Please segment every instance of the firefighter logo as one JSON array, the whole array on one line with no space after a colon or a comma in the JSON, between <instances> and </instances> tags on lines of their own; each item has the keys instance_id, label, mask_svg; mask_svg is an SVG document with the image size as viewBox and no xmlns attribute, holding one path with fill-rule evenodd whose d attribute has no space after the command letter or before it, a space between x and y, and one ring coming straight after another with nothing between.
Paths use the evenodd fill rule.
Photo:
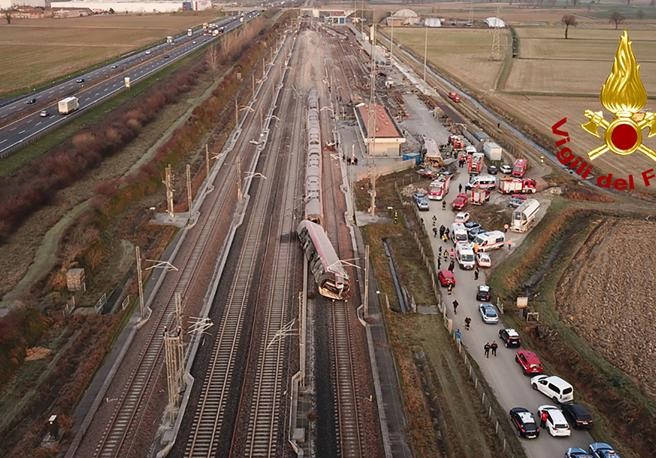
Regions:
<instances>
[{"instance_id":1,"label":"firefighter logo","mask_svg":"<svg viewBox=\"0 0 656 458\"><path fill-rule=\"evenodd\" d=\"M623 156L639 151L656 161L656 152L643 144L643 130L649 128L647 138L656 135L656 113L642 111L647 101L647 92L641 80L639 71L640 67L637 62L626 30L621 36L611 73L602 87L600 95L601 102L605 109L614 115L614 119L607 121L604 117L603 111L594 112L590 110L585 110L585 116L589 121L581 125L583 129L598 138L602 138L598 130L601 126L604 130L604 144L587 153L591 161L608 151Z\"/></svg>"}]
</instances>

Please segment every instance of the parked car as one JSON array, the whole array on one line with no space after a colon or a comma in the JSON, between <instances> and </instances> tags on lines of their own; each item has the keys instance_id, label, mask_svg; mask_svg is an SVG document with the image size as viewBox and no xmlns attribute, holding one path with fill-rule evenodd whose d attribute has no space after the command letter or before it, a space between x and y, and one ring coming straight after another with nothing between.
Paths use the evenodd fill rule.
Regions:
<instances>
[{"instance_id":1,"label":"parked car","mask_svg":"<svg viewBox=\"0 0 656 458\"><path fill-rule=\"evenodd\" d=\"M568 448L564 456L564 458L594 458L588 452L580 448L574 447L576 448Z\"/></svg>"},{"instance_id":2,"label":"parked car","mask_svg":"<svg viewBox=\"0 0 656 458\"><path fill-rule=\"evenodd\" d=\"M481 303L479 306L479 311L481 316L484 323L489 324L495 324L499 322L499 317L497 312L493 304L489 303Z\"/></svg>"},{"instance_id":3,"label":"parked car","mask_svg":"<svg viewBox=\"0 0 656 458\"><path fill-rule=\"evenodd\" d=\"M523 371L524 375L539 375L543 373L543 367L541 361L537 355L533 352L528 350L518 350L515 357L515 361L519 364Z\"/></svg>"},{"instance_id":4,"label":"parked car","mask_svg":"<svg viewBox=\"0 0 656 458\"><path fill-rule=\"evenodd\" d=\"M455 173L454 172L452 169L445 167L443 167L438 170L438 174L440 175L447 176L451 176Z\"/></svg>"},{"instance_id":5,"label":"parked car","mask_svg":"<svg viewBox=\"0 0 656 458\"><path fill-rule=\"evenodd\" d=\"M515 329L510 328L504 329L499 330L499 337L504 344L506 348L513 347L519 347L521 343L520 337L518 333Z\"/></svg>"},{"instance_id":6,"label":"parked car","mask_svg":"<svg viewBox=\"0 0 656 458\"><path fill-rule=\"evenodd\" d=\"M85 79L83 78L78 78L76 81L76 83L84 83L85 81Z\"/></svg>"},{"instance_id":7,"label":"parked car","mask_svg":"<svg viewBox=\"0 0 656 458\"><path fill-rule=\"evenodd\" d=\"M29 99L24 103L29 104L35 104L37 101L37 99L33 97Z\"/></svg>"},{"instance_id":8,"label":"parked car","mask_svg":"<svg viewBox=\"0 0 656 458\"><path fill-rule=\"evenodd\" d=\"M427 194L423 191L417 191L413 193L412 197L414 202L416 203L421 199L427 199Z\"/></svg>"},{"instance_id":9,"label":"parked car","mask_svg":"<svg viewBox=\"0 0 656 458\"><path fill-rule=\"evenodd\" d=\"M618 452L615 451L612 446L606 443L600 442L596 442L589 445L589 450L593 457L594 458L621 458Z\"/></svg>"},{"instance_id":10,"label":"parked car","mask_svg":"<svg viewBox=\"0 0 656 458\"><path fill-rule=\"evenodd\" d=\"M419 211L430 211L429 202L427 198L421 198L414 201Z\"/></svg>"},{"instance_id":11,"label":"parked car","mask_svg":"<svg viewBox=\"0 0 656 458\"><path fill-rule=\"evenodd\" d=\"M487 230L480 226L468 230L468 240L473 241L478 235L482 233L487 232Z\"/></svg>"},{"instance_id":12,"label":"parked car","mask_svg":"<svg viewBox=\"0 0 656 458\"><path fill-rule=\"evenodd\" d=\"M498 173L498 168L494 165L489 165L488 164L487 169L488 174L495 175Z\"/></svg>"},{"instance_id":13,"label":"parked car","mask_svg":"<svg viewBox=\"0 0 656 458\"><path fill-rule=\"evenodd\" d=\"M509 410L510 417L513 424L521 436L527 438L537 438L540 432L540 428L536 422L532 414L528 409L521 407L516 407Z\"/></svg>"},{"instance_id":14,"label":"parked car","mask_svg":"<svg viewBox=\"0 0 656 458\"><path fill-rule=\"evenodd\" d=\"M557 403L564 403L573 401L574 395L573 386L561 378L557 376L537 375L539 376L532 377L530 382L533 389L537 390Z\"/></svg>"},{"instance_id":15,"label":"parked car","mask_svg":"<svg viewBox=\"0 0 656 458\"><path fill-rule=\"evenodd\" d=\"M516 197L511 197L508 201L508 207L517 208L525 201Z\"/></svg>"},{"instance_id":16,"label":"parked car","mask_svg":"<svg viewBox=\"0 0 656 458\"><path fill-rule=\"evenodd\" d=\"M579 429L587 429L591 428L593 423L591 414L589 412L585 407L579 404L564 404L562 408L563 413L568 421L572 427Z\"/></svg>"},{"instance_id":17,"label":"parked car","mask_svg":"<svg viewBox=\"0 0 656 458\"><path fill-rule=\"evenodd\" d=\"M438 274L438 280L439 282L442 287L446 287L450 285L450 284L455 286L456 282L454 274L451 271L447 270L440 270Z\"/></svg>"},{"instance_id":18,"label":"parked car","mask_svg":"<svg viewBox=\"0 0 656 458\"><path fill-rule=\"evenodd\" d=\"M543 405L538 407L537 417L540 418L543 412L547 412L547 419L545 425L546 428L552 437L568 437L572 434L570 428L562 412L555 406L547 405Z\"/></svg>"},{"instance_id":19,"label":"parked car","mask_svg":"<svg viewBox=\"0 0 656 458\"><path fill-rule=\"evenodd\" d=\"M476 299L476 300L486 302L491 300L491 290L489 286L487 285L479 285L477 290Z\"/></svg>"},{"instance_id":20,"label":"parked car","mask_svg":"<svg viewBox=\"0 0 656 458\"><path fill-rule=\"evenodd\" d=\"M470 219L463 223L467 231L469 231L475 228L480 228L481 226L479 223Z\"/></svg>"},{"instance_id":21,"label":"parked car","mask_svg":"<svg viewBox=\"0 0 656 458\"><path fill-rule=\"evenodd\" d=\"M426 168L418 168L416 172L421 176L425 178L432 178L436 176L436 174L432 169Z\"/></svg>"},{"instance_id":22,"label":"parked car","mask_svg":"<svg viewBox=\"0 0 656 458\"><path fill-rule=\"evenodd\" d=\"M487 268L491 267L491 260L490 256L486 253L482 252L478 252L477 254L476 252L476 261L478 266L483 268Z\"/></svg>"},{"instance_id":23,"label":"parked car","mask_svg":"<svg viewBox=\"0 0 656 458\"><path fill-rule=\"evenodd\" d=\"M40 117L47 117L49 116L49 112L46 110L41 110L39 114Z\"/></svg>"},{"instance_id":24,"label":"parked car","mask_svg":"<svg viewBox=\"0 0 656 458\"><path fill-rule=\"evenodd\" d=\"M457 212L455 216L455 223L463 223L463 224L469 221L470 215L468 212Z\"/></svg>"},{"instance_id":25,"label":"parked car","mask_svg":"<svg viewBox=\"0 0 656 458\"><path fill-rule=\"evenodd\" d=\"M502 164L499 168L500 171L504 174L511 174L513 169L511 165L507 164Z\"/></svg>"},{"instance_id":26,"label":"parked car","mask_svg":"<svg viewBox=\"0 0 656 458\"><path fill-rule=\"evenodd\" d=\"M452 208L455 210L463 210L466 206L468 202L468 199L467 194L461 193L456 196L456 197L452 203Z\"/></svg>"}]
</instances>

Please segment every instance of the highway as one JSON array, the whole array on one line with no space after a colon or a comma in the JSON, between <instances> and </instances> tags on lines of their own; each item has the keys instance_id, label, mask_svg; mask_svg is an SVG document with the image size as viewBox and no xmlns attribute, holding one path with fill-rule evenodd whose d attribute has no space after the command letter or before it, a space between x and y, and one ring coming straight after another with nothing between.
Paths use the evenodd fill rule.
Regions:
<instances>
[{"instance_id":1,"label":"highway","mask_svg":"<svg viewBox=\"0 0 656 458\"><path fill-rule=\"evenodd\" d=\"M129 76L131 85L156 73L172 63L181 59L217 38L216 36L202 35L197 29L190 38L185 34L176 36L173 44L162 43L91 71L14 101L0 108L0 159L6 157L27 142L49 130L62 125L72 117L123 90L130 90L125 87L124 78ZM61 99L73 95L79 98L80 109L69 115L59 115L56 103ZM226 33L242 25L237 16L218 21L216 25L225 27ZM246 14L243 20L248 21L258 14L255 12ZM40 114L43 109L49 114L43 118ZM36 103L28 104L29 99L36 98Z\"/></svg>"}]
</instances>

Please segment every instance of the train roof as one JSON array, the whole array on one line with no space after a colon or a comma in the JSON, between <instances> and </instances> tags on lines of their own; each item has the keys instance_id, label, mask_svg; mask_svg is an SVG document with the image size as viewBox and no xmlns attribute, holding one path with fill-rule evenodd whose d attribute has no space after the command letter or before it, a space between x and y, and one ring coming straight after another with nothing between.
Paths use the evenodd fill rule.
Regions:
<instances>
[{"instance_id":1,"label":"train roof","mask_svg":"<svg viewBox=\"0 0 656 458\"><path fill-rule=\"evenodd\" d=\"M304 220L299 223L298 230L299 233L303 228L307 229L314 246L321 259L324 268L337 275L341 275L345 278L348 278L348 275L344 269L338 256L334 248L322 226L307 220Z\"/></svg>"}]
</instances>

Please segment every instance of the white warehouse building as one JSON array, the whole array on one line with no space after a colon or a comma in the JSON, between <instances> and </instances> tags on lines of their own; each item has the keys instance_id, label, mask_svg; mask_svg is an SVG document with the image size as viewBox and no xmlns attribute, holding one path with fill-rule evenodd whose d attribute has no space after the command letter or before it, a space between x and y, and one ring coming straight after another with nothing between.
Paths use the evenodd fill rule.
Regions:
<instances>
[{"instance_id":1,"label":"white warehouse building","mask_svg":"<svg viewBox=\"0 0 656 458\"><path fill-rule=\"evenodd\" d=\"M130 12L129 13L175 12L183 9L183 3L187 3L191 5L191 10L198 11L212 8L211 0L191 0L187 2L180 0L166 1L168 0L152 1L129 1L111 0L107 1L99 0L72 0L68 1L51 1L51 9L58 9L75 8L73 9L87 8L95 12L108 11L111 9L118 13Z\"/></svg>"}]
</instances>

